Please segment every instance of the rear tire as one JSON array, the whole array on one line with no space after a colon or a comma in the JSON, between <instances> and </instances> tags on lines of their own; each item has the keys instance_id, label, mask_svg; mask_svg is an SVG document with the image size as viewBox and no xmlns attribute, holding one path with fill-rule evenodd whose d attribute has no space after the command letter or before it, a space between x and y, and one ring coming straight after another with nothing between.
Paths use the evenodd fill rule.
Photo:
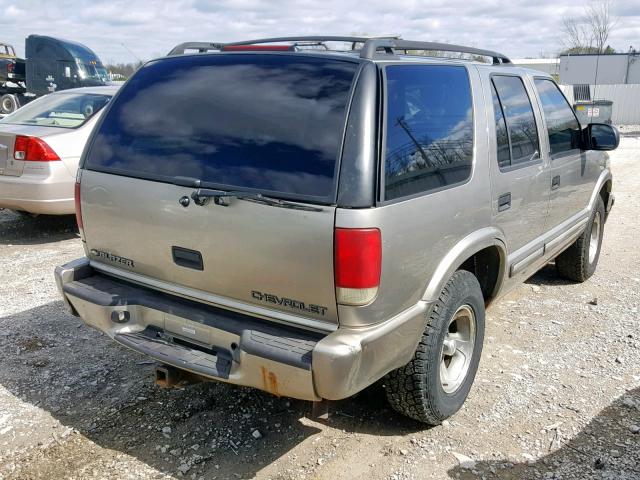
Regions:
<instances>
[{"instance_id":1,"label":"rear tire","mask_svg":"<svg viewBox=\"0 0 640 480\"><path fill-rule=\"evenodd\" d=\"M581 283L590 278L595 272L599 258L604 230L605 212L604 203L601 197L598 196L594 209L584 231L578 239L566 250L556 257L555 261L557 273L564 278Z\"/></svg>"},{"instance_id":2,"label":"rear tire","mask_svg":"<svg viewBox=\"0 0 640 480\"><path fill-rule=\"evenodd\" d=\"M0 112L4 114L8 114L12 113L18 109L18 103L15 95L9 94L4 94L0 99Z\"/></svg>"},{"instance_id":3,"label":"rear tire","mask_svg":"<svg viewBox=\"0 0 640 480\"><path fill-rule=\"evenodd\" d=\"M384 383L388 401L395 410L402 414L426 424L437 425L460 409L468 395L476 374L483 344L485 319L484 300L480 286L475 276L468 271L458 270L448 281L432 309L428 319L428 323L413 358L407 365L389 373L384 379ZM464 343L465 337L469 342Z\"/></svg>"}]
</instances>

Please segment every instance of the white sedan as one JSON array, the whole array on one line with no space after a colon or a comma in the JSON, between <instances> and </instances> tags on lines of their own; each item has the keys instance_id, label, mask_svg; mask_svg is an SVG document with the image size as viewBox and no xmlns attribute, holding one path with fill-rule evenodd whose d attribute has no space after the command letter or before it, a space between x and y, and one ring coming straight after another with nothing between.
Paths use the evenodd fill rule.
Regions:
<instances>
[{"instance_id":1,"label":"white sedan","mask_svg":"<svg viewBox=\"0 0 640 480\"><path fill-rule=\"evenodd\" d=\"M0 207L32 214L50 214L57 215L74 213L74 186L79 160L88 138L104 107L118 90L118 86L104 86L73 89L52 93L35 100L0 120Z\"/></svg>"}]
</instances>

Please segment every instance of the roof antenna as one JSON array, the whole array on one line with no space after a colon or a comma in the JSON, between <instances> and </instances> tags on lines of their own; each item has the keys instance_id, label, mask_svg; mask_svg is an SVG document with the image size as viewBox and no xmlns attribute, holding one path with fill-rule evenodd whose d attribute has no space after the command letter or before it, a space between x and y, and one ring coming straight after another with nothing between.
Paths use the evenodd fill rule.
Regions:
<instances>
[{"instance_id":1,"label":"roof antenna","mask_svg":"<svg viewBox=\"0 0 640 480\"><path fill-rule=\"evenodd\" d=\"M599 62L601 53L599 51L596 58L596 65L594 83L594 89L592 99L593 103L597 100L596 95L598 83L597 82L598 76ZM593 120L593 108L591 111L592 113L591 118L588 120Z\"/></svg>"},{"instance_id":2,"label":"roof antenna","mask_svg":"<svg viewBox=\"0 0 640 480\"><path fill-rule=\"evenodd\" d=\"M126 50L141 64L144 62L129 48L123 43L121 41L121 46Z\"/></svg>"}]
</instances>

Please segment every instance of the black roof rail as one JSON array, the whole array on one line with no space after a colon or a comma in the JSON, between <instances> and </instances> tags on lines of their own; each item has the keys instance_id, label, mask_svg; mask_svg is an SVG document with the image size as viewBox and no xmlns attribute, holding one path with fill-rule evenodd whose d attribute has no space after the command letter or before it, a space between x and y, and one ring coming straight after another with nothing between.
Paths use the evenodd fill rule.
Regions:
<instances>
[{"instance_id":1,"label":"black roof rail","mask_svg":"<svg viewBox=\"0 0 640 480\"><path fill-rule=\"evenodd\" d=\"M201 53L213 50L218 50L225 45L221 43L201 42L186 42L178 45L173 48L167 55L179 55L184 54L186 50L197 50Z\"/></svg>"},{"instance_id":2,"label":"black roof rail","mask_svg":"<svg viewBox=\"0 0 640 480\"><path fill-rule=\"evenodd\" d=\"M493 51L457 45L433 42L412 41L397 39L369 39L365 43L360 52L360 58L373 59L377 54L379 49L383 49L388 54L394 54L394 50L410 50L439 51L465 53L482 56L491 57L494 64L512 64L511 60L506 56L500 53Z\"/></svg>"},{"instance_id":3,"label":"black roof rail","mask_svg":"<svg viewBox=\"0 0 640 480\"><path fill-rule=\"evenodd\" d=\"M291 42L321 42L330 41L352 43L365 43L373 37L342 36L293 36L291 37L279 37L259 39L250 40L226 43L225 46L232 45L246 45L268 43ZM394 38L392 37L381 37L384 38Z\"/></svg>"},{"instance_id":4,"label":"black roof rail","mask_svg":"<svg viewBox=\"0 0 640 480\"><path fill-rule=\"evenodd\" d=\"M357 43L365 43L373 39L395 39L395 36L381 37L336 36L293 36L289 37L278 37L257 39L232 42L186 42L178 45L171 50L167 55L173 55L184 54L186 50L197 50L201 53L213 50L220 50L226 46L234 46L249 45L271 43L294 42L340 42L351 43L354 50Z\"/></svg>"}]
</instances>

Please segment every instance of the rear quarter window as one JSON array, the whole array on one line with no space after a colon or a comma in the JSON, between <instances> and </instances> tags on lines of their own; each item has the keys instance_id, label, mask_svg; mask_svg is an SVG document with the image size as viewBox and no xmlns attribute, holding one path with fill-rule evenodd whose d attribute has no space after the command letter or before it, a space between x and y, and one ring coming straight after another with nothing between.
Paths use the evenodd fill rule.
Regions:
<instances>
[{"instance_id":1,"label":"rear quarter window","mask_svg":"<svg viewBox=\"0 0 640 480\"><path fill-rule=\"evenodd\" d=\"M351 86L358 63L327 58L260 54L210 54L173 57L152 62L139 70L123 89L106 115L87 154L84 167L88 169L162 181L172 182L177 177L189 177L201 180L203 185L218 188L255 190L271 194L328 200L334 196L337 158L339 154Z\"/></svg>"},{"instance_id":2,"label":"rear quarter window","mask_svg":"<svg viewBox=\"0 0 640 480\"><path fill-rule=\"evenodd\" d=\"M467 68L460 66L418 65L395 65L386 67L387 93L386 134L384 158L384 200L390 200L442 189L466 181L471 175L473 156L473 118L472 99Z\"/></svg>"}]
</instances>

